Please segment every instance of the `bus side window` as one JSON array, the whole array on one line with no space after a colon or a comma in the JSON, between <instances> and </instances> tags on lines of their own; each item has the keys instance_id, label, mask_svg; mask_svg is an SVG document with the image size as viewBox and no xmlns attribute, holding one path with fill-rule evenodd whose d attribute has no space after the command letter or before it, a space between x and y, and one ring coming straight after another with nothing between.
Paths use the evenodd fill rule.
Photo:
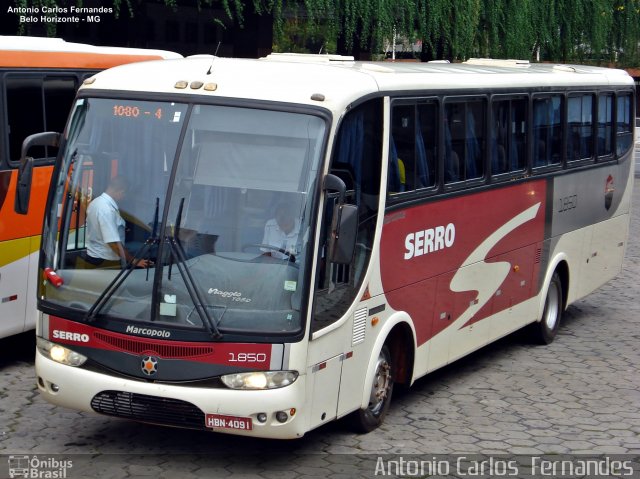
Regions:
<instances>
[{"instance_id":1,"label":"bus side window","mask_svg":"<svg viewBox=\"0 0 640 479\"><path fill-rule=\"evenodd\" d=\"M593 95L579 95L568 97L567 124L567 161L576 161L591 158L593 153L593 136L592 132L593 124L593 107L594 109Z\"/></svg>"},{"instance_id":2,"label":"bus side window","mask_svg":"<svg viewBox=\"0 0 640 479\"><path fill-rule=\"evenodd\" d=\"M486 103L481 99L475 99L461 100L456 99L445 104L445 181L449 183L480 178L484 177L485 117Z\"/></svg>"},{"instance_id":3,"label":"bus side window","mask_svg":"<svg viewBox=\"0 0 640 479\"><path fill-rule=\"evenodd\" d=\"M312 331L318 330L341 318L353 302L363 281L369 262L374 241L380 191L382 152L382 119L383 105L381 99L375 99L356 107L347 114L341 123L336 139L330 172L343 179L348 189L346 202L358 206L358 228L355 252L350 264L335 264L328 261L326 256L334 203L337 199L335 194L327 194L324 211L320 218L322 222L314 302L314 311Z\"/></svg>"},{"instance_id":4,"label":"bus side window","mask_svg":"<svg viewBox=\"0 0 640 479\"><path fill-rule=\"evenodd\" d=\"M20 159L22 142L29 135L45 131L55 131L62 132L74 98L77 84L75 76L66 76L56 77L52 76L40 77L36 76L22 77L7 75L6 80L7 114L9 127L8 131L9 157L10 162L16 166ZM58 148L46 147L34 147L28 153L36 159L55 158Z\"/></svg>"},{"instance_id":5,"label":"bus side window","mask_svg":"<svg viewBox=\"0 0 640 479\"><path fill-rule=\"evenodd\" d=\"M389 159L388 189L391 194L415 190L415 117L414 106L409 104L394 105L392 111Z\"/></svg>"},{"instance_id":6,"label":"bus side window","mask_svg":"<svg viewBox=\"0 0 640 479\"><path fill-rule=\"evenodd\" d=\"M509 134L509 143L508 154L511 171L516 171L525 170L527 162L526 144L528 109L528 98L520 98L511 101L511 110Z\"/></svg>"},{"instance_id":7,"label":"bus side window","mask_svg":"<svg viewBox=\"0 0 640 479\"><path fill-rule=\"evenodd\" d=\"M526 139L527 98L495 99L492 104L492 121L490 149L492 174L496 175L524 170L526 163L525 145Z\"/></svg>"},{"instance_id":8,"label":"bus side window","mask_svg":"<svg viewBox=\"0 0 640 479\"><path fill-rule=\"evenodd\" d=\"M616 151L618 156L621 156L631 147L633 136L631 113L631 96L627 93L618 95L616 103Z\"/></svg>"},{"instance_id":9,"label":"bus side window","mask_svg":"<svg viewBox=\"0 0 640 479\"><path fill-rule=\"evenodd\" d=\"M438 106L434 100L422 99L415 103L408 104L404 102L394 105L392 112L392 131L389 139L388 182L388 192L392 194L432 187L436 182L436 166L438 134Z\"/></svg>"},{"instance_id":10,"label":"bus side window","mask_svg":"<svg viewBox=\"0 0 640 479\"><path fill-rule=\"evenodd\" d=\"M9 160L16 165L20 160L22 141L31 134L45 131L42 95L42 78L24 78L6 77L6 96L7 100ZM45 147L34 147L29 150L29 155L35 158L41 158L46 156Z\"/></svg>"},{"instance_id":11,"label":"bus side window","mask_svg":"<svg viewBox=\"0 0 640 479\"><path fill-rule=\"evenodd\" d=\"M609 156L613 154L613 125L614 121L613 114L613 94L601 94L598 99L598 114L597 137L597 156L600 157Z\"/></svg>"},{"instance_id":12,"label":"bus side window","mask_svg":"<svg viewBox=\"0 0 640 479\"><path fill-rule=\"evenodd\" d=\"M447 114L447 110L445 110L444 131L444 163L445 183L450 183L459 181L460 177L460 171L459 158L456 152L452 148L451 123Z\"/></svg>"},{"instance_id":13,"label":"bus side window","mask_svg":"<svg viewBox=\"0 0 640 479\"><path fill-rule=\"evenodd\" d=\"M418 104L417 109L416 148L417 160L418 166L417 170L419 187L424 188L432 187L436 185L437 171L436 165L438 156L438 109L438 104L434 101L427 102Z\"/></svg>"},{"instance_id":14,"label":"bus side window","mask_svg":"<svg viewBox=\"0 0 640 479\"><path fill-rule=\"evenodd\" d=\"M534 98L533 107L533 168L555 165L561 163L562 127L562 110L563 100L560 95L554 95L547 97Z\"/></svg>"},{"instance_id":15,"label":"bus side window","mask_svg":"<svg viewBox=\"0 0 640 479\"><path fill-rule=\"evenodd\" d=\"M509 101L494 101L492 110L493 118L493 127L491 130L491 146L490 150L491 158L491 170L492 174L501 174L509 171L509 167L506 154L508 150L508 128Z\"/></svg>"},{"instance_id":16,"label":"bus side window","mask_svg":"<svg viewBox=\"0 0 640 479\"><path fill-rule=\"evenodd\" d=\"M45 110L45 130L61 132L64 130L69 112L73 104L77 87L77 83L75 77L60 77L46 76L43 85Z\"/></svg>"}]
</instances>

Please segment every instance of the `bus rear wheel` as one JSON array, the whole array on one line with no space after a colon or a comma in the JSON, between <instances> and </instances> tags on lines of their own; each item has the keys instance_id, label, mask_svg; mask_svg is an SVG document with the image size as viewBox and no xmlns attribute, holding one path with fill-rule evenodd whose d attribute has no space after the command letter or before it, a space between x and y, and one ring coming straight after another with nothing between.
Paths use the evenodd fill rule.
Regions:
<instances>
[{"instance_id":1,"label":"bus rear wheel","mask_svg":"<svg viewBox=\"0 0 640 479\"><path fill-rule=\"evenodd\" d=\"M554 339L558 331L562 315L563 307L563 289L561 280L558 273L554 272L550 282L545 301L542 317L540 321L532 325L535 341L541 344L550 344Z\"/></svg>"},{"instance_id":2,"label":"bus rear wheel","mask_svg":"<svg viewBox=\"0 0 640 479\"><path fill-rule=\"evenodd\" d=\"M367 407L354 412L351 416L352 424L357 432L366 433L375 429L381 425L387 413L390 403L393 389L392 364L391 355L387 345L384 345L381 350L376 362L373 383L370 392L369 403Z\"/></svg>"}]
</instances>

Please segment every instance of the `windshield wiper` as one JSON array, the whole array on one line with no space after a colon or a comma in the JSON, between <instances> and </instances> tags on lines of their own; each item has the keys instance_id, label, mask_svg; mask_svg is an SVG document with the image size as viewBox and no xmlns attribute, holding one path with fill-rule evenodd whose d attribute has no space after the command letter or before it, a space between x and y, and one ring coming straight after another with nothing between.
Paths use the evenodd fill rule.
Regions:
<instances>
[{"instance_id":1,"label":"windshield wiper","mask_svg":"<svg viewBox=\"0 0 640 479\"><path fill-rule=\"evenodd\" d=\"M151 238L154 238L157 245L158 241L158 237L159 215L159 197L156 197L154 217L154 222L153 222ZM148 281L149 277L149 269L147 266L146 280ZM147 260L151 260L151 247L148 251L149 254Z\"/></svg>"},{"instance_id":2,"label":"windshield wiper","mask_svg":"<svg viewBox=\"0 0 640 479\"><path fill-rule=\"evenodd\" d=\"M222 336L208 310L204 305L201 293L188 267L186 254L181 244L177 238L180 231L180 225L184 203L184 197L180 202L175 224L175 228L172 235L165 238L169 244L172 256L176 261L176 265L184 282L190 297L203 324L214 339L220 339Z\"/></svg>"},{"instance_id":3,"label":"windshield wiper","mask_svg":"<svg viewBox=\"0 0 640 479\"><path fill-rule=\"evenodd\" d=\"M196 308L204 326L214 339L220 339L222 336L209 312L206 308L196 282L190 272L186 262L187 258L180 242L176 239L180 229L180 225L184 203L184 198L182 198L176 220L176 226L172 235L163 237L170 247L172 258L176 260L176 264L184 282L190 297ZM98 314L135 268L135 264L150 250L152 246L161 243L158 236L159 210L159 200L157 197L153 229L151 235L140 249L133 256L100 295L85 316L85 322L92 322ZM155 279L152 294L152 304L158 304L159 289L158 272ZM152 315L151 322L156 319Z\"/></svg>"},{"instance_id":4,"label":"windshield wiper","mask_svg":"<svg viewBox=\"0 0 640 479\"><path fill-rule=\"evenodd\" d=\"M84 320L87 322L93 321L102 309L124 282L134 269L139 260L143 258L150 251L152 246L159 244L159 239L157 235L159 208L159 198L156 198L156 204L152 234L147 239L140 249L136 252L104 290L97 299L85 316ZM148 279L148 267L147 269L147 281Z\"/></svg>"}]
</instances>

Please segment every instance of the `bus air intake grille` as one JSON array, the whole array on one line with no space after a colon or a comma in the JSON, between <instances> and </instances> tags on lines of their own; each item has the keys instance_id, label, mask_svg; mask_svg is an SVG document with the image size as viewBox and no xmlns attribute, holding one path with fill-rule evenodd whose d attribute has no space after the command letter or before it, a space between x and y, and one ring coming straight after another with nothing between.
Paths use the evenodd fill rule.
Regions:
<instances>
[{"instance_id":1,"label":"bus air intake grille","mask_svg":"<svg viewBox=\"0 0 640 479\"><path fill-rule=\"evenodd\" d=\"M194 345L193 346L185 345L158 344L145 339L141 339L125 338L114 336L100 332L94 333L95 338L119 350L138 355L148 351L153 351L158 356L164 358L190 358L209 355L213 353L214 348L210 346Z\"/></svg>"},{"instance_id":2,"label":"bus air intake grille","mask_svg":"<svg viewBox=\"0 0 640 479\"><path fill-rule=\"evenodd\" d=\"M93 397L91 405L94 411L106 415L143 422L180 427L185 428L206 430L204 412L194 405L185 401L126 392L109 390L100 392Z\"/></svg>"},{"instance_id":3,"label":"bus air intake grille","mask_svg":"<svg viewBox=\"0 0 640 479\"><path fill-rule=\"evenodd\" d=\"M358 310L354 313L353 336L352 337L352 345L358 344L364 341L366 333L366 324L368 313L367 307L362 309Z\"/></svg>"},{"instance_id":4,"label":"bus air intake grille","mask_svg":"<svg viewBox=\"0 0 640 479\"><path fill-rule=\"evenodd\" d=\"M536 251L534 261L535 265L536 264L540 263L541 259L542 252L541 248L537 248Z\"/></svg>"}]
</instances>

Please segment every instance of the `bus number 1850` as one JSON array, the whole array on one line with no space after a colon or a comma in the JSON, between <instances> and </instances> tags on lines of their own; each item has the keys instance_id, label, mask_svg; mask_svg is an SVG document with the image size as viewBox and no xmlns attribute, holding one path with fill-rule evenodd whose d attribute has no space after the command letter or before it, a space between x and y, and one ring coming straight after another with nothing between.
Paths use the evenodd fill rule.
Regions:
<instances>
[{"instance_id":1,"label":"bus number 1850","mask_svg":"<svg viewBox=\"0 0 640 479\"><path fill-rule=\"evenodd\" d=\"M263 363L267 361L267 355L264 353L237 353L229 352L229 362L239 362L246 363L244 362L253 363Z\"/></svg>"}]
</instances>

